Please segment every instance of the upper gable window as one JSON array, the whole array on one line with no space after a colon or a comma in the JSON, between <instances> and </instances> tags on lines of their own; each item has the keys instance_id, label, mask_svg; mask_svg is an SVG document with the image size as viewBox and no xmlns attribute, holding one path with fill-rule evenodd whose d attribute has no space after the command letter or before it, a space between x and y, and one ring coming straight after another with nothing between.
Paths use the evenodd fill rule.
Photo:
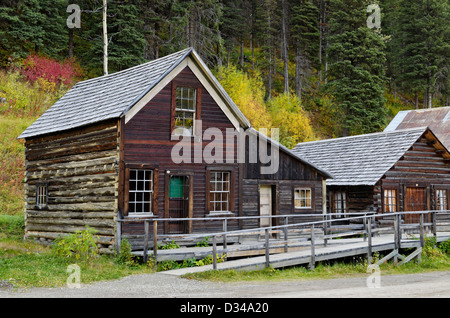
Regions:
<instances>
[{"instance_id":1,"label":"upper gable window","mask_svg":"<svg viewBox=\"0 0 450 318\"><path fill-rule=\"evenodd\" d=\"M193 88L182 87L178 86L180 87L176 87L175 100L174 122L173 127L172 135L193 136L194 134L194 120L196 119L197 103L197 89Z\"/></svg>"}]
</instances>

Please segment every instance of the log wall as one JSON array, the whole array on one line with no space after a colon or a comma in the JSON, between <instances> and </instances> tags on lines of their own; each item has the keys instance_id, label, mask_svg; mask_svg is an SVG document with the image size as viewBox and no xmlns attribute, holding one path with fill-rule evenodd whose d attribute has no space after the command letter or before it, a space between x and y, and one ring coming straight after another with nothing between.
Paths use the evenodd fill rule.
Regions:
<instances>
[{"instance_id":1,"label":"log wall","mask_svg":"<svg viewBox=\"0 0 450 318\"><path fill-rule=\"evenodd\" d=\"M97 230L100 240L102 252L112 252L116 228L116 224L118 196L118 172L119 150L117 121L115 120L61 133L26 139L26 159L25 200L26 236L47 243L62 235L84 230L87 225ZM41 184L47 185L48 191L48 202L46 207L38 208L36 204L36 186Z\"/></svg>"}]
</instances>

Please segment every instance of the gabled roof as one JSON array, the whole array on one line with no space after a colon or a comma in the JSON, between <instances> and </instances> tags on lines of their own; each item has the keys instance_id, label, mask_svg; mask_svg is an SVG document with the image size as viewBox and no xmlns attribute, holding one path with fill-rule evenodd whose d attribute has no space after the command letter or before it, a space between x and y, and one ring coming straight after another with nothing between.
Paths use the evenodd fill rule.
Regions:
<instances>
[{"instance_id":1,"label":"gabled roof","mask_svg":"<svg viewBox=\"0 0 450 318\"><path fill-rule=\"evenodd\" d=\"M385 132L402 129L413 128L425 126L428 126L444 145L448 149L450 149L450 106L437 108L414 110L400 111L387 127L386 126Z\"/></svg>"},{"instance_id":2,"label":"gabled roof","mask_svg":"<svg viewBox=\"0 0 450 318\"><path fill-rule=\"evenodd\" d=\"M331 174L334 178L327 180L327 185L375 185L383 176L404 154L422 135L427 134L427 136L435 138L431 131L426 127L417 128L347 137L303 143L298 144L293 150L293 152ZM448 151L438 142L436 147L445 150L448 156Z\"/></svg>"},{"instance_id":3,"label":"gabled roof","mask_svg":"<svg viewBox=\"0 0 450 318\"><path fill-rule=\"evenodd\" d=\"M245 128L251 127L249 122L234 103L192 47L173 54L115 73L80 82L75 85L59 100L18 137L25 138L68 130L110 119L119 118L125 115L151 90L155 87L171 72L184 61L190 57L198 67L218 94L225 102L230 111Z\"/></svg>"}]
</instances>

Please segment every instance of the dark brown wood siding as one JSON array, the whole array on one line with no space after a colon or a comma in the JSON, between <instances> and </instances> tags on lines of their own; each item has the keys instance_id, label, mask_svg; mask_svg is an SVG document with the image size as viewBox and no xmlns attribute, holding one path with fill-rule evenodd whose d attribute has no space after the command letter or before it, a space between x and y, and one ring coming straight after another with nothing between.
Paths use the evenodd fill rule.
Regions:
<instances>
[{"instance_id":1,"label":"dark brown wood siding","mask_svg":"<svg viewBox=\"0 0 450 318\"><path fill-rule=\"evenodd\" d=\"M116 232L116 224L118 193L118 161L119 157L118 144L117 121L113 120L61 133L26 139L26 180L25 184L26 206L25 210L26 224L26 236L35 238L43 242L50 241L62 235L86 229L86 225L96 229L104 248L101 252L113 252L114 237ZM36 185L46 185L48 189L48 205L43 208L38 208L36 204Z\"/></svg>"},{"instance_id":2,"label":"dark brown wood siding","mask_svg":"<svg viewBox=\"0 0 450 318\"><path fill-rule=\"evenodd\" d=\"M436 190L445 190L449 199L450 191L450 162L443 157L441 151L436 149L433 145L433 140L423 136L407 151L393 167L386 172L386 173L375 186L347 186L343 187L331 186L327 189L329 200L332 200L333 191L343 191L347 193L347 200L348 212L356 212L377 211L379 214L385 212L384 201L384 190L395 190L397 197L396 207L397 211L406 211L412 209L411 203L406 203L406 196L413 193L413 188L424 189L424 196L418 196L423 202L415 204L427 210L432 210L436 209ZM329 207L332 206L330 201Z\"/></svg>"},{"instance_id":3,"label":"dark brown wood siding","mask_svg":"<svg viewBox=\"0 0 450 318\"><path fill-rule=\"evenodd\" d=\"M424 208L429 209L436 209L434 196L436 189L450 189L450 162L444 159L441 152L433 147L433 141L427 138L423 137L415 143L393 167L386 173L385 177L381 180L380 185L382 189L391 187L398 189L399 195L399 208L401 212L409 209L406 205L406 196L408 188L425 188ZM382 200L382 190L380 194ZM449 193L447 190L447 198Z\"/></svg>"},{"instance_id":4,"label":"dark brown wood siding","mask_svg":"<svg viewBox=\"0 0 450 318\"><path fill-rule=\"evenodd\" d=\"M171 140L172 94L174 85L197 88L201 90L200 103L202 126L202 136L206 129L214 127L220 129L225 137L227 128L234 128L231 122L189 68L186 68L170 83L164 88L124 126L124 150L123 159L125 164L139 163L153 165L159 172L158 185L158 201L153 211L154 215L160 218L165 218L167 193L166 174L188 175L193 178L193 218L213 216L207 210L206 203L207 169L233 171L234 202L232 210L236 215L239 209L239 167L237 163L237 145L233 151L235 159L234 163L216 163L208 164L203 159L201 163L194 163L194 138L191 144L191 163L174 163L171 157L172 148L178 144L179 140ZM222 222L200 221L192 223L191 232L222 230ZM143 228L142 224L127 225L123 229L124 235L142 234ZM210 140L204 140L201 146L202 150L209 144ZM167 231L167 226L158 226L160 233ZM230 228L236 227L237 222L229 224ZM223 151L224 159L226 158L226 150ZM125 203L121 202L121 207Z\"/></svg>"}]
</instances>

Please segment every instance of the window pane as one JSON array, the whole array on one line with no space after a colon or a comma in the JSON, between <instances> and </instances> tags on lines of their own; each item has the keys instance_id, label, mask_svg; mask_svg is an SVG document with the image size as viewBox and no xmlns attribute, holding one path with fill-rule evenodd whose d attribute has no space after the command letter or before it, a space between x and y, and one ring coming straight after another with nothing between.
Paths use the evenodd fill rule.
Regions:
<instances>
[{"instance_id":1,"label":"window pane","mask_svg":"<svg viewBox=\"0 0 450 318\"><path fill-rule=\"evenodd\" d=\"M128 199L129 197L129 202L128 209L129 213L145 213L151 212L151 204L153 189L153 170L144 170L130 169L129 190Z\"/></svg>"},{"instance_id":2,"label":"window pane","mask_svg":"<svg viewBox=\"0 0 450 318\"><path fill-rule=\"evenodd\" d=\"M209 195L210 202L210 211L214 212L229 211L230 189L230 178L231 172L226 172L210 171L210 197Z\"/></svg>"},{"instance_id":3,"label":"window pane","mask_svg":"<svg viewBox=\"0 0 450 318\"><path fill-rule=\"evenodd\" d=\"M311 189L309 188L302 188L298 189L294 189L294 204L296 208L310 208L312 207L311 202Z\"/></svg>"}]
</instances>

